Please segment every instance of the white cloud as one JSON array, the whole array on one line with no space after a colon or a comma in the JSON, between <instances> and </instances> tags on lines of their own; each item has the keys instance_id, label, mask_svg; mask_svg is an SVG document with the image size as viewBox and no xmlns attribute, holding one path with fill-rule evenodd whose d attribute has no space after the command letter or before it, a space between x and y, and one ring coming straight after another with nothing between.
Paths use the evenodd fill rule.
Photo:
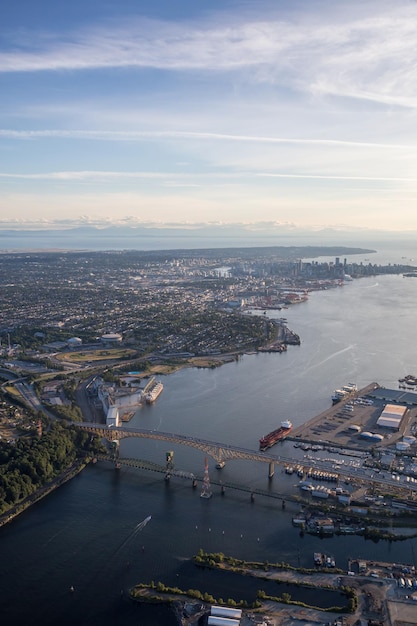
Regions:
<instances>
[{"instance_id":1,"label":"white cloud","mask_svg":"<svg viewBox=\"0 0 417 626\"><path fill-rule=\"evenodd\" d=\"M133 20L129 25L97 28L64 35L33 38L32 47L3 51L0 55L0 72L30 72L103 68L147 68L177 71L220 72L238 71L250 80L275 83L317 95L329 94L415 108L417 104L416 66L417 62L417 6L413 3L403 3L398 6L368 3L365 11L351 2L349 15L335 3L320 14L320 20L308 13L299 13L295 21L282 15L281 19L269 15L263 4L260 20L217 14L205 23L175 23Z\"/></svg>"},{"instance_id":2,"label":"white cloud","mask_svg":"<svg viewBox=\"0 0 417 626\"><path fill-rule=\"evenodd\" d=\"M327 175L300 173L251 172L249 171L224 173L226 172L198 173L193 174L181 172L151 172L140 171L136 172L118 171L72 171L29 173L16 173L0 172L0 179L15 179L39 181L55 181L68 182L84 181L113 182L118 179L123 180L147 180L162 181L165 185L175 187L197 187L201 186L191 181L202 180L210 181L217 178L224 186L228 181L233 184L235 180L261 178L322 180L335 181L366 181L389 182L406 182L417 183L417 178L408 177L380 176L361 176Z\"/></svg>"},{"instance_id":3,"label":"white cloud","mask_svg":"<svg viewBox=\"0 0 417 626\"><path fill-rule=\"evenodd\" d=\"M391 226L415 224L417 127L415 123L417 104L417 3L361 0L338 4L332 0L242 3L238 13L200 11L198 21L167 22L136 19L69 32L26 33L26 37L0 49L0 119L0 213L14 216L37 215L46 219L85 214L86 223L96 215L110 220L116 215L131 215L134 221L150 214L160 221L234 221L259 219L312 224L334 224L348 215L355 224ZM2 89L13 83L14 89Z\"/></svg>"},{"instance_id":4,"label":"white cloud","mask_svg":"<svg viewBox=\"0 0 417 626\"><path fill-rule=\"evenodd\" d=\"M136 141L166 139L175 139L240 142L253 143L308 145L362 148L401 149L417 149L417 146L405 144L353 141L337 139L322 139L245 135L205 132L177 131L173 130L165 131L115 131L93 130L61 130L57 129L43 130L22 130L0 129L0 137L12 139L20 139L24 140L49 138L82 139L108 141Z\"/></svg>"}]
</instances>

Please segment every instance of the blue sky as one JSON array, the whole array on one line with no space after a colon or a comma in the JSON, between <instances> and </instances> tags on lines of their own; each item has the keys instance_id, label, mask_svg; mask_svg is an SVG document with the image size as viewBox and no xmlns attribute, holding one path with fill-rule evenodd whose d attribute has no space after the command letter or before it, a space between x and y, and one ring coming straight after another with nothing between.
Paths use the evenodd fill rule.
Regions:
<instances>
[{"instance_id":1,"label":"blue sky","mask_svg":"<svg viewBox=\"0 0 417 626\"><path fill-rule=\"evenodd\" d=\"M0 227L84 223L98 224L121 223L179 224L188 223L273 223L312 228L327 226L356 229L417 230L417 3L410 0L387 1L235 0L196 2L177 0L72 0L3 0L0 33Z\"/></svg>"}]
</instances>

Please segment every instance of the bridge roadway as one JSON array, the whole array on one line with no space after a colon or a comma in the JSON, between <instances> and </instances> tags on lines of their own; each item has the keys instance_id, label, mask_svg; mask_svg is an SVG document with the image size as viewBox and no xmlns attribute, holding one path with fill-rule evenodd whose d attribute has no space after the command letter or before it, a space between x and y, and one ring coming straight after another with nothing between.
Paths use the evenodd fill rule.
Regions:
<instances>
[{"instance_id":1,"label":"bridge roadway","mask_svg":"<svg viewBox=\"0 0 417 626\"><path fill-rule=\"evenodd\" d=\"M392 487L395 491L406 490L411 500L417 496L417 482L400 483L387 471L382 477L369 468L338 466L337 470L333 468L335 461L317 458L313 460L297 459L233 446L189 436L150 430L119 427L107 427L102 424L84 422L76 425L81 429L97 435L110 441L118 440L129 437L153 439L192 447L200 450L215 460L219 467L223 467L228 460L240 459L267 463L269 467L269 478L273 477L275 464L284 467L297 465L303 467L305 471L309 469L336 474L339 480L348 479L360 484L371 484L377 486Z\"/></svg>"}]
</instances>

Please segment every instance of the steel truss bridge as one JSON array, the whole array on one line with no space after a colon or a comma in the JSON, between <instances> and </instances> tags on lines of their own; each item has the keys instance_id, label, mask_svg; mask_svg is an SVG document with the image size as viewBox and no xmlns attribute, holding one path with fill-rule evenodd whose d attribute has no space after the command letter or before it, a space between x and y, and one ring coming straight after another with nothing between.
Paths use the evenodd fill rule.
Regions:
<instances>
[{"instance_id":1,"label":"steel truss bridge","mask_svg":"<svg viewBox=\"0 0 417 626\"><path fill-rule=\"evenodd\" d=\"M316 458L313 462L307 459L296 459L280 455L275 455L188 436L151 430L127 428L123 427L108 427L102 424L92 423L79 423L77 428L87 431L112 442L129 437L143 438L164 441L169 443L189 446L201 451L215 460L218 468L224 467L226 461L238 459L261 462L268 464L270 479L274 474L275 465L286 467L301 466L306 473L314 464L314 470L336 475L337 480L349 479L358 484L389 487L396 493L406 492L410 500L414 499L417 495L417 482L404 484L399 484L387 471L382 479L379 474L361 473L355 468L344 466L338 466L337 470L333 469L334 461ZM132 459L119 460L123 463L138 467L144 467L151 463ZM192 478L194 476L185 472L172 471L171 474Z\"/></svg>"},{"instance_id":2,"label":"steel truss bridge","mask_svg":"<svg viewBox=\"0 0 417 626\"><path fill-rule=\"evenodd\" d=\"M272 478L275 464L287 466L295 461L288 457L269 455L261 452L188 436L151 430L137 429L129 429L122 427L107 427L102 424L90 423L77 424L78 428L88 431L108 440L110 442L129 437L143 438L164 441L175 444L185 445L199 450L214 459L219 467L224 467L226 461L240 459L263 462L269 464L269 474Z\"/></svg>"},{"instance_id":3,"label":"steel truss bridge","mask_svg":"<svg viewBox=\"0 0 417 626\"><path fill-rule=\"evenodd\" d=\"M117 467L126 466L164 474L166 479L175 476L179 478L191 480L193 488L196 488L198 483L203 484L204 476L181 470L177 470L170 468L167 472L167 467L156 463L140 459L128 458L118 458L117 461L109 455L97 455L95 460L115 462ZM252 503L257 495L263 496L282 501L282 508L285 508L286 501L294 501L298 502L297 498L288 494L283 495L270 489L264 489L257 487L251 487L247 485L228 482L210 477L210 484L220 486L222 495L228 490L231 489L243 492L249 493Z\"/></svg>"}]
</instances>

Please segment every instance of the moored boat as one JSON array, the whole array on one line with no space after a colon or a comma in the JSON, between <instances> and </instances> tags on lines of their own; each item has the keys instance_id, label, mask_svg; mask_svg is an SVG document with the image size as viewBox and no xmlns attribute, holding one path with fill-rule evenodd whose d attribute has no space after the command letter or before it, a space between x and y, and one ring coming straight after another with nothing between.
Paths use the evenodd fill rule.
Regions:
<instances>
[{"instance_id":1,"label":"moored boat","mask_svg":"<svg viewBox=\"0 0 417 626\"><path fill-rule=\"evenodd\" d=\"M289 420L281 421L281 426L277 429L271 432L263 437L259 440L260 450L263 451L267 449L286 437L292 429L293 425Z\"/></svg>"},{"instance_id":2,"label":"moored boat","mask_svg":"<svg viewBox=\"0 0 417 626\"><path fill-rule=\"evenodd\" d=\"M148 389L144 396L147 404L150 404L154 402L162 392L163 390L163 386L162 382L157 382L155 381L152 386Z\"/></svg>"},{"instance_id":3,"label":"moored boat","mask_svg":"<svg viewBox=\"0 0 417 626\"><path fill-rule=\"evenodd\" d=\"M330 568L334 568L336 564L334 556L325 554L324 553L314 552L314 562L316 566L320 566Z\"/></svg>"},{"instance_id":4,"label":"moored boat","mask_svg":"<svg viewBox=\"0 0 417 626\"><path fill-rule=\"evenodd\" d=\"M331 397L333 404L340 402L341 400L349 398L351 395L357 391L357 385L354 383L348 383L341 388L334 391Z\"/></svg>"}]
</instances>

